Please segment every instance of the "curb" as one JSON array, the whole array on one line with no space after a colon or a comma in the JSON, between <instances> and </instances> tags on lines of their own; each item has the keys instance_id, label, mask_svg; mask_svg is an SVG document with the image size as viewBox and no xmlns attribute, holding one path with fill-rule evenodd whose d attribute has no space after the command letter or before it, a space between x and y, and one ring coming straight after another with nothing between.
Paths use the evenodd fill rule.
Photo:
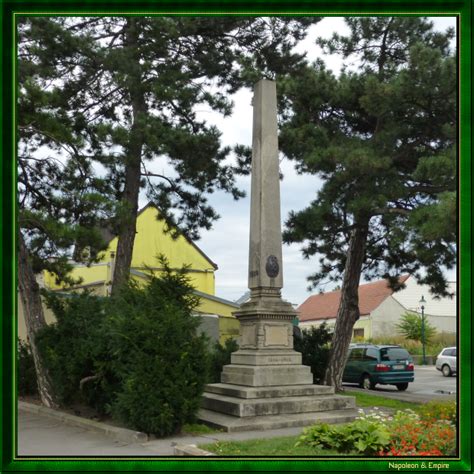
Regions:
<instances>
[{"instance_id":1,"label":"curb","mask_svg":"<svg viewBox=\"0 0 474 474\"><path fill-rule=\"evenodd\" d=\"M199 447L198 449L196 445L175 445L174 448L174 455L177 456L215 456L215 454L201 449Z\"/></svg>"},{"instance_id":2,"label":"curb","mask_svg":"<svg viewBox=\"0 0 474 474\"><path fill-rule=\"evenodd\" d=\"M66 424L92 430L103 434L116 440L128 442L144 442L148 441L148 435L145 433L124 428L116 427L92 420L87 419L49 408L21 401L18 401L18 410L21 410L25 412L44 415L62 422Z\"/></svg>"}]
</instances>

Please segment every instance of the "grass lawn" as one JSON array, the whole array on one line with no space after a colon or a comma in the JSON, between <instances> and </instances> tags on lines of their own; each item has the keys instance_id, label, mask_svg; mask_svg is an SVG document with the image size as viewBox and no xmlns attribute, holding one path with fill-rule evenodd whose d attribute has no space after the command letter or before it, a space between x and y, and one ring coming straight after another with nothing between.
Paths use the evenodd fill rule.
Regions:
<instances>
[{"instance_id":1,"label":"grass lawn","mask_svg":"<svg viewBox=\"0 0 474 474\"><path fill-rule=\"evenodd\" d=\"M307 446L294 447L298 440L298 436L291 436L289 437L283 437L268 439L259 439L236 442L220 441L211 444L199 445L199 448L212 452L220 456L333 456L340 455L337 451L311 448Z\"/></svg>"},{"instance_id":2,"label":"grass lawn","mask_svg":"<svg viewBox=\"0 0 474 474\"><path fill-rule=\"evenodd\" d=\"M211 444L199 445L199 448L212 452L220 456L345 456L334 450L315 449L307 446L294 447L298 440L299 436L289 436L269 439L263 438L252 440L236 442L219 441ZM418 404L411 402L406 402L366 393L345 391L344 395L355 396L357 407L369 407L388 408L396 410L415 409Z\"/></svg>"},{"instance_id":3,"label":"grass lawn","mask_svg":"<svg viewBox=\"0 0 474 474\"><path fill-rule=\"evenodd\" d=\"M351 391L345 391L343 395L354 396L356 399L356 405L359 407L374 407L383 408L381 407L389 408L397 410L412 409L417 409L415 408L421 404L413 402L407 402L376 395L370 393Z\"/></svg>"},{"instance_id":4,"label":"grass lawn","mask_svg":"<svg viewBox=\"0 0 474 474\"><path fill-rule=\"evenodd\" d=\"M202 435L216 433L221 432L221 430L215 429L203 424L198 423L195 423L191 424L185 424L181 430L181 434L188 435Z\"/></svg>"}]
</instances>

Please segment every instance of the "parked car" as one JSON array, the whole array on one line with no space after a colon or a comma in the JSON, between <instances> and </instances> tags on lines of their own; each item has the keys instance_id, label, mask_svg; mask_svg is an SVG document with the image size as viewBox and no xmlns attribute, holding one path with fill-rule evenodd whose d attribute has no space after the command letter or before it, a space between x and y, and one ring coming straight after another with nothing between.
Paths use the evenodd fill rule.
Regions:
<instances>
[{"instance_id":1,"label":"parked car","mask_svg":"<svg viewBox=\"0 0 474 474\"><path fill-rule=\"evenodd\" d=\"M395 385L399 391L403 391L407 389L410 382L414 382L414 369L413 360L407 350L397 345L350 344L348 356L343 376L343 382L354 383L358 383L361 388L370 389L375 388L376 384L388 384Z\"/></svg>"},{"instance_id":2,"label":"parked car","mask_svg":"<svg viewBox=\"0 0 474 474\"><path fill-rule=\"evenodd\" d=\"M438 355L436 361L436 369L442 372L443 376L448 377L457 372L457 347L448 347L443 349Z\"/></svg>"}]
</instances>

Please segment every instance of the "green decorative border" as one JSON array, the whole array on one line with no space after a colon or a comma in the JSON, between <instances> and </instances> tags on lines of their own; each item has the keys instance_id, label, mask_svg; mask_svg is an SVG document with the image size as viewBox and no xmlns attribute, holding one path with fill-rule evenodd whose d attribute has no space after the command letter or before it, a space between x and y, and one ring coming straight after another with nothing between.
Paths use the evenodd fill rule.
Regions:
<instances>
[{"instance_id":1,"label":"green decorative border","mask_svg":"<svg viewBox=\"0 0 474 474\"><path fill-rule=\"evenodd\" d=\"M469 0L452 1L432 0L387 0L383 3L375 1L309 1L301 0L297 3L257 0L243 2L199 1L167 1L155 2L120 0L109 2L52 0L48 1L0 0L0 20L3 32L0 38L2 70L0 123L2 132L2 158L0 170L2 189L0 195L1 233L0 241L1 257L0 287L2 310L1 338L2 362L0 377L3 395L0 410L2 425L0 456L3 472L28 471L298 471L349 471L430 470L429 462L449 465L444 471L471 471L471 434L472 430L471 399L471 343L472 337L471 312L471 140L471 40L472 6ZM15 258L16 212L15 125L15 16L23 14L44 15L76 14L109 15L115 14L137 14L219 15L240 14L294 15L308 14L322 16L374 15L393 14L435 16L458 16L459 86L459 246L458 283L460 366L458 376L458 390L460 419L459 458L420 458L368 459L343 457L331 458L167 458L163 457L155 458L16 458L16 395L14 385L16 326L16 262Z\"/></svg>"}]
</instances>

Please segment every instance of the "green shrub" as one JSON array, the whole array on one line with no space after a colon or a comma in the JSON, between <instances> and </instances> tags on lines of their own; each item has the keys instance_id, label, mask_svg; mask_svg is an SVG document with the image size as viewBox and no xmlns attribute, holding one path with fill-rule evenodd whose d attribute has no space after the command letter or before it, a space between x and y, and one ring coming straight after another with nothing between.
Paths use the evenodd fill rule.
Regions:
<instances>
[{"instance_id":1,"label":"green shrub","mask_svg":"<svg viewBox=\"0 0 474 474\"><path fill-rule=\"evenodd\" d=\"M313 374L314 383L319 383L324 377L325 370L326 370L329 358L329 344L332 338L332 337L325 323L320 326L302 330L302 338L294 337L294 349L297 351L302 353L302 361L303 365L310 366Z\"/></svg>"},{"instance_id":2,"label":"green shrub","mask_svg":"<svg viewBox=\"0 0 474 474\"><path fill-rule=\"evenodd\" d=\"M183 269L174 273L163 259L164 272L160 278L153 276L148 284L142 288L132 282L125 286L112 298L97 297L87 293L66 296L46 295L47 304L53 309L57 322L45 328L38 336L38 343L43 361L50 372L54 389L65 406L81 401L103 413L109 413L115 419L124 423L127 427L159 435L175 433L186 423L192 423L199 406L204 385L208 377L207 337L197 332L201 320L192 314L200 300L195 296Z\"/></svg>"},{"instance_id":3,"label":"green shrub","mask_svg":"<svg viewBox=\"0 0 474 474\"><path fill-rule=\"evenodd\" d=\"M38 391L36 373L33 356L31 352L30 345L26 342L18 339L17 354L17 381L18 393L20 396L31 395L36 395Z\"/></svg>"},{"instance_id":4,"label":"green shrub","mask_svg":"<svg viewBox=\"0 0 474 474\"><path fill-rule=\"evenodd\" d=\"M423 342L424 339L425 344L429 343L436 334L436 328L428 321L426 317L424 319L424 325L421 315L408 312L400 317L400 323L396 325L399 332L406 338L411 340Z\"/></svg>"},{"instance_id":5,"label":"green shrub","mask_svg":"<svg viewBox=\"0 0 474 474\"><path fill-rule=\"evenodd\" d=\"M69 405L76 402L84 402L102 412L105 408L104 393L100 383L96 362L106 358L102 324L104 319L105 299L86 292L80 294L60 295L49 293L44 294L46 303L53 311L57 321L42 329L37 336L38 348L45 366L49 371L55 392L64 405ZM97 377L91 381L80 386L81 380L93 376Z\"/></svg>"},{"instance_id":6,"label":"green shrub","mask_svg":"<svg viewBox=\"0 0 474 474\"><path fill-rule=\"evenodd\" d=\"M236 351L237 351L239 347L237 341L234 339L230 338L226 340L224 345L222 345L218 342L216 342L209 356L209 376L208 383L219 383L221 374L224 366L231 363L231 354Z\"/></svg>"},{"instance_id":7,"label":"green shrub","mask_svg":"<svg viewBox=\"0 0 474 474\"><path fill-rule=\"evenodd\" d=\"M115 297L111 298L106 331L109 336L109 349L114 358L109 365L110 369L121 381L110 407L111 414L130 428L162 436L177 433L185 423L192 423L200 404L201 397L207 377L207 346L206 337L198 334L199 319L192 314L199 302L183 270L173 273L163 260L165 270L160 278L153 276L146 287L140 288L131 282Z\"/></svg>"},{"instance_id":8,"label":"green shrub","mask_svg":"<svg viewBox=\"0 0 474 474\"><path fill-rule=\"evenodd\" d=\"M381 420L371 419L361 417L350 423L341 425L318 424L309 428L304 430L302 435L297 442L297 446L304 445L308 445L317 449L336 449L337 451L345 453L354 452L365 455L372 455L377 453L384 449L390 442L390 433L388 429Z\"/></svg>"}]
</instances>

